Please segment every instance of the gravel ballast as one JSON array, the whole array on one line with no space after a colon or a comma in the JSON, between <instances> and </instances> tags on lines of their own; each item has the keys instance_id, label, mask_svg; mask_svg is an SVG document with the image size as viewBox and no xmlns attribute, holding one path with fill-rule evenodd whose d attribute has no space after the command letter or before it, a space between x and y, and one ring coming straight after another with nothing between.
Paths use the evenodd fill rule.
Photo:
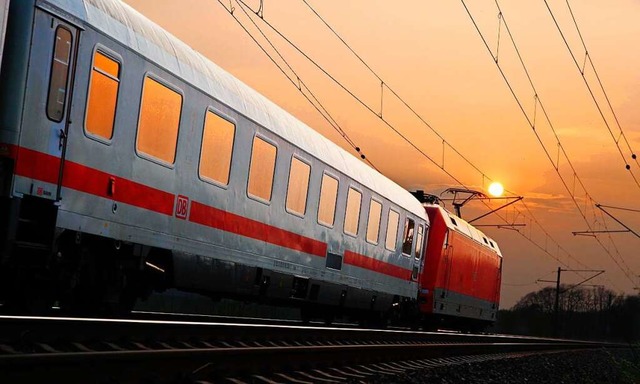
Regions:
<instances>
[{"instance_id":1,"label":"gravel ballast","mask_svg":"<svg viewBox=\"0 0 640 384\"><path fill-rule=\"evenodd\" d=\"M436 367L422 370L410 371L394 376L381 376L370 378L366 382L375 383L405 383L454 384L463 383L467 384L480 383L525 383L529 384L544 383L591 383L595 384L610 383L640 383L640 349L611 351L605 350L569 352L562 352L473 363L465 363Z\"/></svg>"}]
</instances>

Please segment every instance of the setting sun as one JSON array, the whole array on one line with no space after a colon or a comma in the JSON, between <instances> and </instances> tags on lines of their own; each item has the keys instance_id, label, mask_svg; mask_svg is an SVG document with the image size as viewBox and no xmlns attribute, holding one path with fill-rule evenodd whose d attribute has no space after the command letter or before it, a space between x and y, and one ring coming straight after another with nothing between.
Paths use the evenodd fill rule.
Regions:
<instances>
[{"instance_id":1,"label":"setting sun","mask_svg":"<svg viewBox=\"0 0 640 384\"><path fill-rule=\"evenodd\" d=\"M504 190L503 186L498 182L494 182L489 186L488 190L489 192L492 196L498 197L502 195Z\"/></svg>"}]
</instances>

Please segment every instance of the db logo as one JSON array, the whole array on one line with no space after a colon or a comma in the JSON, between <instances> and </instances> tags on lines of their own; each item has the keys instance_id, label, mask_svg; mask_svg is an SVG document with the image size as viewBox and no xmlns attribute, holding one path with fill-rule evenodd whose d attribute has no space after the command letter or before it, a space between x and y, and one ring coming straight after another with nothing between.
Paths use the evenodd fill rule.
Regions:
<instances>
[{"instance_id":1,"label":"db logo","mask_svg":"<svg viewBox=\"0 0 640 384\"><path fill-rule=\"evenodd\" d=\"M179 195L178 194L177 201L175 215L178 218L183 220L187 218L189 201L189 198L185 196Z\"/></svg>"}]
</instances>

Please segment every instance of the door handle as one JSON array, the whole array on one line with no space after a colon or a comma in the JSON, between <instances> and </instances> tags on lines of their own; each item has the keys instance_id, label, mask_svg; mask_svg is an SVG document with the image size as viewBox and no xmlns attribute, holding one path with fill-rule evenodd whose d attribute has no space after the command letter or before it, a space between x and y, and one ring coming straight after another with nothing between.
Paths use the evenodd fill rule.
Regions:
<instances>
[{"instance_id":1,"label":"door handle","mask_svg":"<svg viewBox=\"0 0 640 384\"><path fill-rule=\"evenodd\" d=\"M65 139L66 141L67 135L63 129L60 129L59 132L59 149L60 151L63 147Z\"/></svg>"}]
</instances>

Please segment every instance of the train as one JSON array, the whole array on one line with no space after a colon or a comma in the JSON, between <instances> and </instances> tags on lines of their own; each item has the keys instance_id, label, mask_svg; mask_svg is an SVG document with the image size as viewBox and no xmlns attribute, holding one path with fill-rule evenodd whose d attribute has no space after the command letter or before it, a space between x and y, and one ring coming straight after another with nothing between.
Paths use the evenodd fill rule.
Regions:
<instances>
[{"instance_id":1,"label":"train","mask_svg":"<svg viewBox=\"0 0 640 384\"><path fill-rule=\"evenodd\" d=\"M174 289L206 295L214 299L226 298L299 308L303 319L351 318L369 324L409 324L433 327L481 328L495 321L498 308L503 257L495 241L444 208L408 191L348 153L119 0L0 0L1 55L0 72L0 295L3 310L41 311L54 304L71 313L126 312L153 292Z\"/></svg>"}]
</instances>

